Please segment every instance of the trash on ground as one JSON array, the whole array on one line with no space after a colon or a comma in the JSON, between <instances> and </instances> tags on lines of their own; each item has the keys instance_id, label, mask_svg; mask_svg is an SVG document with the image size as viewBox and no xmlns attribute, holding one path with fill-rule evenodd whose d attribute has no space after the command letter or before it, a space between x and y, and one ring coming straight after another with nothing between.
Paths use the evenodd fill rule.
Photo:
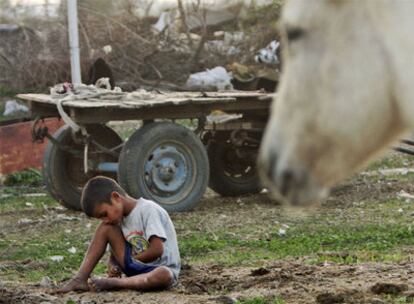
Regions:
<instances>
[{"instance_id":1,"label":"trash on ground","mask_svg":"<svg viewBox=\"0 0 414 304\"><path fill-rule=\"evenodd\" d=\"M55 256L50 256L50 259L55 262L61 262L64 258L64 256L57 255Z\"/></svg>"},{"instance_id":2,"label":"trash on ground","mask_svg":"<svg viewBox=\"0 0 414 304\"><path fill-rule=\"evenodd\" d=\"M9 116L19 114L28 113L29 111L28 107L24 105L18 103L17 101L13 100L8 100L7 102L6 100L5 109L3 115L5 116Z\"/></svg>"}]
</instances>

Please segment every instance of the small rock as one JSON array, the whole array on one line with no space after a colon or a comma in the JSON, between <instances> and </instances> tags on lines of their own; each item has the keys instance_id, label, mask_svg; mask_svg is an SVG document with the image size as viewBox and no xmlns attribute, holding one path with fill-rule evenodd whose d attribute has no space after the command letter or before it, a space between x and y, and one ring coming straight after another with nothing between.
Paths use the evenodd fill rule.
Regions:
<instances>
[{"instance_id":1,"label":"small rock","mask_svg":"<svg viewBox=\"0 0 414 304\"><path fill-rule=\"evenodd\" d=\"M39 286L46 288L50 288L54 287L54 283L53 282L48 276L44 276L41 280L39 284L41 285Z\"/></svg>"}]
</instances>

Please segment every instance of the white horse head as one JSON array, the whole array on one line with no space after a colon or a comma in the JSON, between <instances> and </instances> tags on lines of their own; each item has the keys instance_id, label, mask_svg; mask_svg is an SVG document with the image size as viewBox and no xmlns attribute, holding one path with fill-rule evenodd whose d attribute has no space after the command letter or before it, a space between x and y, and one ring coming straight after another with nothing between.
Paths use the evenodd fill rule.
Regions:
<instances>
[{"instance_id":1,"label":"white horse head","mask_svg":"<svg viewBox=\"0 0 414 304\"><path fill-rule=\"evenodd\" d=\"M414 1L398 0L290 0L285 5L281 19L284 68L277 97L272 106L271 114L260 152L259 163L262 178L271 191L294 204L304 204L325 198L329 188L359 169L414 125Z\"/></svg>"}]
</instances>

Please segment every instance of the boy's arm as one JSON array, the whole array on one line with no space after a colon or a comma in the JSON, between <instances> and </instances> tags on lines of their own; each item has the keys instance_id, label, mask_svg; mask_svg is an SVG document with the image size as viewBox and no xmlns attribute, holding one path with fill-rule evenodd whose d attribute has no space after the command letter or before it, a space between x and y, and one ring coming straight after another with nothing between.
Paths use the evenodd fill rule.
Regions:
<instances>
[{"instance_id":1,"label":"boy's arm","mask_svg":"<svg viewBox=\"0 0 414 304\"><path fill-rule=\"evenodd\" d=\"M138 256L137 259L142 262L145 263L151 262L156 260L157 259L162 256L164 248L163 241L163 239L154 235L150 237L149 242L149 246L146 250L141 252Z\"/></svg>"}]
</instances>

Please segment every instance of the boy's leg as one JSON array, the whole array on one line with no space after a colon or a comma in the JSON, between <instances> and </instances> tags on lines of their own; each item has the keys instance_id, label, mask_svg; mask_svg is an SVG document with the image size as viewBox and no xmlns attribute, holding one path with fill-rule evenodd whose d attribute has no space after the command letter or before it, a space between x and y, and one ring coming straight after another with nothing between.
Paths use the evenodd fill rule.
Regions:
<instances>
[{"instance_id":1,"label":"boy's leg","mask_svg":"<svg viewBox=\"0 0 414 304\"><path fill-rule=\"evenodd\" d=\"M107 276L110 277L116 277L118 278L122 277L122 270L120 265L115 258L112 252L111 251L107 264Z\"/></svg>"},{"instance_id":2,"label":"boy's leg","mask_svg":"<svg viewBox=\"0 0 414 304\"><path fill-rule=\"evenodd\" d=\"M101 223L98 227L96 231L82 263L75 277L57 291L60 292L68 292L74 290L90 290L87 281L91 273L102 256L105 252L108 242L111 246L114 257L123 269L124 265L125 242L120 226Z\"/></svg>"},{"instance_id":3,"label":"boy's leg","mask_svg":"<svg viewBox=\"0 0 414 304\"><path fill-rule=\"evenodd\" d=\"M141 274L129 277L121 278L112 278L96 279L92 279L92 284L95 290L97 291L115 289L132 289L139 290L160 289L164 289L169 287L173 281L173 275L171 271L167 267L161 266L148 273Z\"/></svg>"}]
</instances>

